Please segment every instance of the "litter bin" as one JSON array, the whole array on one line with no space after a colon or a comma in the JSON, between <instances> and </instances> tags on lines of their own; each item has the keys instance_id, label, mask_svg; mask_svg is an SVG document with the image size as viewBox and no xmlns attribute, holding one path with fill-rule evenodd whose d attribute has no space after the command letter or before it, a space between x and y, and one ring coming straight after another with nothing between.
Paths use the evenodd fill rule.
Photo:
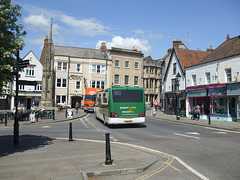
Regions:
<instances>
[{"instance_id":1,"label":"litter bin","mask_svg":"<svg viewBox=\"0 0 240 180\"><path fill-rule=\"evenodd\" d=\"M73 109L69 108L67 110L67 118L69 119L73 118Z\"/></svg>"},{"instance_id":2,"label":"litter bin","mask_svg":"<svg viewBox=\"0 0 240 180\"><path fill-rule=\"evenodd\" d=\"M31 123L35 123L36 121L35 117L35 113L30 113L29 116L29 122Z\"/></svg>"}]
</instances>

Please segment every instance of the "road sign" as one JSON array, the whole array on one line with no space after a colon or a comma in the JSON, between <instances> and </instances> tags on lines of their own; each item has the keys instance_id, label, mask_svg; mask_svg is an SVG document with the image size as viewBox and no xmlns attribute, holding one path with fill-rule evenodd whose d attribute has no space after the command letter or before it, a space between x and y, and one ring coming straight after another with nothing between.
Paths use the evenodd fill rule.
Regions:
<instances>
[{"instance_id":1,"label":"road sign","mask_svg":"<svg viewBox=\"0 0 240 180\"><path fill-rule=\"evenodd\" d=\"M29 66L29 60L20 60L18 64L19 64L19 68L23 68L27 67L28 64Z\"/></svg>"}]
</instances>

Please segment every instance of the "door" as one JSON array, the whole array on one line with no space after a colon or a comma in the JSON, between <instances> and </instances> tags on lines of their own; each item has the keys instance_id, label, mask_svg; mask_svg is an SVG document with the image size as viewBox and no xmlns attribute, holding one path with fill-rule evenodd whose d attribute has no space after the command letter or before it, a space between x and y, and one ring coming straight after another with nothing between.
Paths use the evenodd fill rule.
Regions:
<instances>
[{"instance_id":1,"label":"door","mask_svg":"<svg viewBox=\"0 0 240 180\"><path fill-rule=\"evenodd\" d=\"M31 109L31 99L29 98L27 98L27 109Z\"/></svg>"}]
</instances>

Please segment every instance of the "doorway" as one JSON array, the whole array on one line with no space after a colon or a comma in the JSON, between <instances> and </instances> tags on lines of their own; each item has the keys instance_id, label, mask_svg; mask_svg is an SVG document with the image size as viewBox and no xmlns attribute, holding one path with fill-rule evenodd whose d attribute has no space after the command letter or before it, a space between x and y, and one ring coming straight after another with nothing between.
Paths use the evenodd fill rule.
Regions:
<instances>
[{"instance_id":1,"label":"doorway","mask_svg":"<svg viewBox=\"0 0 240 180\"><path fill-rule=\"evenodd\" d=\"M28 110L31 109L31 99L29 98L27 98L27 108Z\"/></svg>"}]
</instances>

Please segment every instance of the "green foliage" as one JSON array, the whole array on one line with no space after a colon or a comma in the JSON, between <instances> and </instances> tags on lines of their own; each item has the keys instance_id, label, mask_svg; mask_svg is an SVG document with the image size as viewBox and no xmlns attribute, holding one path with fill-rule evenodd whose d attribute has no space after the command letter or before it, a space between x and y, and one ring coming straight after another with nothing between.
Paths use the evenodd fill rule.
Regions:
<instances>
[{"instance_id":1,"label":"green foliage","mask_svg":"<svg viewBox=\"0 0 240 180\"><path fill-rule=\"evenodd\" d=\"M20 13L21 6L19 5L13 5L11 4L11 0L1 0L0 3L0 95L5 92L3 87L7 84L7 83L12 81L14 78L15 72L19 70L16 67L16 60L13 58L15 54L15 58L18 49L22 49L24 45L23 38L26 34L26 33L23 29L23 24L17 24L18 18L22 17L21 16L21 11Z\"/></svg>"}]
</instances>

